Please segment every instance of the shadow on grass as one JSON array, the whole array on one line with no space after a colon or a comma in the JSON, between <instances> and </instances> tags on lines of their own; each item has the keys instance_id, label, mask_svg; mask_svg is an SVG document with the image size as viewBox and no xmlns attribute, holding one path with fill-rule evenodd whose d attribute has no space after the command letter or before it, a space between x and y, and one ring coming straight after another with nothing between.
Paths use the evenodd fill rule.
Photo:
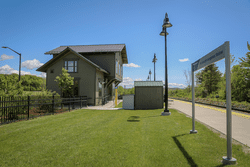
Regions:
<instances>
[{"instance_id":1,"label":"shadow on grass","mask_svg":"<svg viewBox=\"0 0 250 167\"><path fill-rule=\"evenodd\" d=\"M156 115L158 116L150 116L146 117L134 116L130 116L127 120L127 122L140 122L139 118L140 119L141 118L145 118L156 117L160 117L160 115Z\"/></svg>"},{"instance_id":2,"label":"shadow on grass","mask_svg":"<svg viewBox=\"0 0 250 167\"><path fill-rule=\"evenodd\" d=\"M214 167L221 167L226 166L228 165L222 164Z\"/></svg>"},{"instance_id":3,"label":"shadow on grass","mask_svg":"<svg viewBox=\"0 0 250 167\"><path fill-rule=\"evenodd\" d=\"M139 116L130 116L127 121L128 122L140 122L139 118L141 117Z\"/></svg>"},{"instance_id":4,"label":"shadow on grass","mask_svg":"<svg viewBox=\"0 0 250 167\"><path fill-rule=\"evenodd\" d=\"M180 150L187 160L190 166L195 167L199 166L194 162L194 160L192 158L185 149L177 138L181 136L187 135L188 134L184 134L175 136L172 137L174 141Z\"/></svg>"}]
</instances>

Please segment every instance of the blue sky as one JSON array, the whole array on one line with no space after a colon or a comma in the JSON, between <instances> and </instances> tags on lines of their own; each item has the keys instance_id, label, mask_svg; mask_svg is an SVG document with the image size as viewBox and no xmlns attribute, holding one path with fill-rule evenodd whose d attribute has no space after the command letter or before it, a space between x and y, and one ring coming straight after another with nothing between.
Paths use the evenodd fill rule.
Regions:
<instances>
[{"instance_id":1,"label":"blue sky","mask_svg":"<svg viewBox=\"0 0 250 167\"><path fill-rule=\"evenodd\" d=\"M107 0L103 1L97 0L88 1L48 0L39 1L35 0L10 0L1 2L0 10L1 14L0 37L0 46L7 46L22 54L22 74L31 74L39 76L46 76L35 69L52 58L52 55L44 55L44 53L57 47L63 45L118 44L126 44L128 60L130 67L124 67L124 71L123 75L124 79L123 85L133 86L133 81L138 80L146 80L150 69L153 72L154 67L152 61L155 52L158 60L156 63L156 80L160 80L165 81L165 50L164 37L159 35L162 29L162 25L166 11L173 26L167 29L169 34L167 38L168 68L168 77L169 87L185 87L186 81L183 70L191 70L191 64L222 44L226 41L230 41L230 51L235 57L237 61L239 57L244 57L247 51L247 41L250 41L250 0L212 0L208 1L198 0L165 0L161 1L151 0L147 1L143 0L128 0L124 1L118 0ZM19 65L19 55L7 49L0 48L0 73L5 74L13 73L18 73ZM216 63L219 67L220 72L224 72L225 68L224 59Z\"/></svg>"}]
</instances>

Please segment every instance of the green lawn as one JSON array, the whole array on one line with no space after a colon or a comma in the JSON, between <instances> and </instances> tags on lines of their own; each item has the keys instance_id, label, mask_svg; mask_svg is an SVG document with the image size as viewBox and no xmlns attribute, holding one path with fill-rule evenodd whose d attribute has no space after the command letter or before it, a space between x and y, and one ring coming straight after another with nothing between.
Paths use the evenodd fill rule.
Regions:
<instances>
[{"instance_id":1,"label":"green lawn","mask_svg":"<svg viewBox=\"0 0 250 167\"><path fill-rule=\"evenodd\" d=\"M56 115L41 117L27 121L22 121L10 124L0 126L0 166L94 166L106 166L110 167L127 166L147 166L151 167L156 166L178 167L193 166L222 166L222 156L226 156L226 140L210 130L203 125L197 122L195 127L199 134L190 134L192 120L184 115L179 113L175 110L171 110L171 116L160 116L162 109L158 110L110 110L106 111L100 110L85 110L83 109ZM233 145L233 157L237 159L238 166L247 166L250 162L250 154L243 153L241 145Z\"/></svg>"},{"instance_id":2,"label":"green lawn","mask_svg":"<svg viewBox=\"0 0 250 167\"><path fill-rule=\"evenodd\" d=\"M122 108L123 106L123 102L121 102L116 106L114 107L116 108Z\"/></svg>"}]
</instances>

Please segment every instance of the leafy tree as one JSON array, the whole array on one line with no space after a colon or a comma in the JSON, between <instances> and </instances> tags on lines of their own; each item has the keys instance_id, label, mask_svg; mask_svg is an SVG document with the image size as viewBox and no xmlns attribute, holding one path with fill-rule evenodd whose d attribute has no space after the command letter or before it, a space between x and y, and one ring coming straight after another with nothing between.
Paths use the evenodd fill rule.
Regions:
<instances>
[{"instance_id":1,"label":"leafy tree","mask_svg":"<svg viewBox=\"0 0 250 167\"><path fill-rule=\"evenodd\" d=\"M222 78L221 77L221 81L218 83L219 88L218 91L219 99L224 100L226 99L226 75L224 74Z\"/></svg>"},{"instance_id":2,"label":"leafy tree","mask_svg":"<svg viewBox=\"0 0 250 167\"><path fill-rule=\"evenodd\" d=\"M62 69L62 74L59 75L61 76L57 76L55 80L56 81L58 85L61 90L63 97L70 96L74 95L73 94L73 88L74 82L73 84L74 77L71 77L69 73L66 71L69 71L63 68Z\"/></svg>"},{"instance_id":3,"label":"leafy tree","mask_svg":"<svg viewBox=\"0 0 250 167\"><path fill-rule=\"evenodd\" d=\"M247 74L246 70L242 69L241 69L240 65L237 65L233 67L231 79L232 80L231 83L232 96L232 100L239 101L243 101L247 100L248 97L247 96L249 90L250 90L248 86L248 82L246 78L245 77Z\"/></svg>"},{"instance_id":4,"label":"leafy tree","mask_svg":"<svg viewBox=\"0 0 250 167\"><path fill-rule=\"evenodd\" d=\"M241 60L240 65L241 63L242 67L250 67L250 52L246 52L248 53L246 53L246 59L245 57L239 58ZM250 51L250 46L248 42L247 43L247 47L249 51Z\"/></svg>"},{"instance_id":5,"label":"leafy tree","mask_svg":"<svg viewBox=\"0 0 250 167\"><path fill-rule=\"evenodd\" d=\"M186 88L188 95L191 91L191 86L192 78L192 74L190 73L193 73L189 70L185 71L187 70L184 70L184 76L185 74L187 88Z\"/></svg>"},{"instance_id":6,"label":"leafy tree","mask_svg":"<svg viewBox=\"0 0 250 167\"><path fill-rule=\"evenodd\" d=\"M198 96L206 97L213 92L217 92L219 87L218 84L221 79L221 75L222 75L219 71L217 66L214 63L207 66L200 72L196 74L196 80L199 88L197 90Z\"/></svg>"},{"instance_id":7,"label":"leafy tree","mask_svg":"<svg viewBox=\"0 0 250 167\"><path fill-rule=\"evenodd\" d=\"M0 74L1 78L0 76L0 96L11 96L18 95L23 93L23 89L21 85L22 81L19 82L18 74L13 74L9 75L5 74Z\"/></svg>"},{"instance_id":8,"label":"leafy tree","mask_svg":"<svg viewBox=\"0 0 250 167\"><path fill-rule=\"evenodd\" d=\"M121 86L119 86L118 89L118 93L119 95L123 95L124 93L124 88Z\"/></svg>"},{"instance_id":9,"label":"leafy tree","mask_svg":"<svg viewBox=\"0 0 250 167\"><path fill-rule=\"evenodd\" d=\"M243 67L250 67L250 52L249 52L247 52L246 55L246 57L239 58L240 60L239 65L235 66L234 67L232 71L232 98L233 100L242 101L246 101L250 102L250 70L242 68ZM248 42L247 43L247 47L249 51L250 51L250 46Z\"/></svg>"}]
</instances>

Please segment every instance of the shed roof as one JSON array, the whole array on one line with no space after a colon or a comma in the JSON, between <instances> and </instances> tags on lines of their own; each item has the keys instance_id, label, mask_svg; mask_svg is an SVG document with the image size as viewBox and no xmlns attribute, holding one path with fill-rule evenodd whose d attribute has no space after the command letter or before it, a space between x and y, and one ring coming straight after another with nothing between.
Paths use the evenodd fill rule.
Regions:
<instances>
[{"instance_id":1,"label":"shed roof","mask_svg":"<svg viewBox=\"0 0 250 167\"><path fill-rule=\"evenodd\" d=\"M135 87L138 86L163 86L163 82L161 81L134 81L134 85Z\"/></svg>"}]
</instances>

